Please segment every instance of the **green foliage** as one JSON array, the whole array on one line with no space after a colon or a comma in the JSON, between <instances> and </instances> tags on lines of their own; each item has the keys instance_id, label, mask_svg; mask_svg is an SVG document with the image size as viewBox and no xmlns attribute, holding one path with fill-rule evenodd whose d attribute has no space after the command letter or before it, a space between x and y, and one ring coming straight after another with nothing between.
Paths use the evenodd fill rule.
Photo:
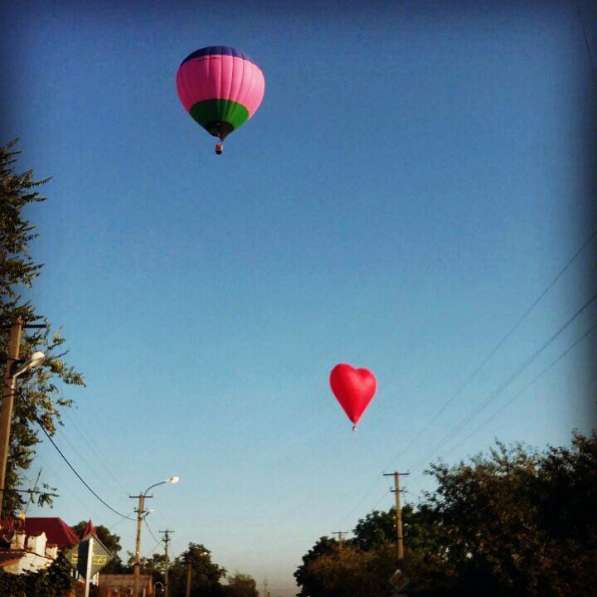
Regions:
<instances>
[{"instance_id":1,"label":"green foliage","mask_svg":"<svg viewBox=\"0 0 597 597\"><path fill-rule=\"evenodd\" d=\"M223 594L227 597L258 597L258 592L256 586L256 581L250 576L236 572L234 575L228 578L228 584L223 587Z\"/></svg>"},{"instance_id":2,"label":"green foliage","mask_svg":"<svg viewBox=\"0 0 597 597\"><path fill-rule=\"evenodd\" d=\"M366 515L364 519L359 520L354 530L355 537L352 541L358 548L363 550L368 551L378 548L395 541L396 536L395 523L395 508L385 512L381 512L376 510Z\"/></svg>"},{"instance_id":3,"label":"green foliage","mask_svg":"<svg viewBox=\"0 0 597 597\"><path fill-rule=\"evenodd\" d=\"M120 537L110 532L108 528L102 525L97 525L95 529L97 536L104 546L115 555L122 549L120 543ZM87 525L87 522L82 521L71 527L80 538Z\"/></svg>"},{"instance_id":4,"label":"green foliage","mask_svg":"<svg viewBox=\"0 0 597 597\"><path fill-rule=\"evenodd\" d=\"M479 456L469 464L462 463L454 467L439 464L431 467L438 484L438 490L427 498L428 507L434 510L442 522L439 532L440 540L447 548L447 564L458 580L455 586L458 590L471 593L475 584L483 583L497 595L512 595L545 597L565 595L592 595L597 578L597 523L592 512L597 498L597 436L594 432L589 438L575 433L571 448L550 448L544 453L529 453L519 446L509 449L498 443L488 457Z\"/></svg>"},{"instance_id":5,"label":"green foliage","mask_svg":"<svg viewBox=\"0 0 597 597\"><path fill-rule=\"evenodd\" d=\"M37 426L39 420L50 434L54 433L57 425L61 424L60 409L69 406L72 402L62 394L64 385L83 386L84 382L82 376L65 362L64 339L59 332L52 332L48 321L36 311L23 295L29 290L40 273L42 265L34 262L29 253L29 245L37 236L34 225L26 219L24 212L46 200L36 189L48 180L35 181L31 170L20 174L13 171L18 152L13 151L14 142L4 147L0 147L0 363L6 363L7 353L8 327L20 316L25 323L46 324L46 329L25 331L21 345L21 357L27 359L36 349L44 352L48 357L42 366L32 370L19 377L15 399L6 485L5 513L14 513L25 505L23 495L9 489L22 489L23 472L31 466L35 453L35 446L39 442ZM43 506L51 503L50 491L45 491L38 497L38 503ZM46 490L54 489L44 484Z\"/></svg>"},{"instance_id":6,"label":"green foliage","mask_svg":"<svg viewBox=\"0 0 597 597\"><path fill-rule=\"evenodd\" d=\"M221 582L226 573L225 569L212 562L210 551L200 544L190 543L188 549L173 561L169 570L170 589L172 597L184 596L187 576L187 567L190 562L192 574L191 591L191 597L219 597L223 595L223 588Z\"/></svg>"},{"instance_id":7,"label":"green foliage","mask_svg":"<svg viewBox=\"0 0 597 597\"><path fill-rule=\"evenodd\" d=\"M319 597L324 595L324 587L325 581L314 567L315 562L324 557L336 554L338 550L338 542L323 535L302 559L303 563L294 574L297 584L302 587L298 597Z\"/></svg>"},{"instance_id":8,"label":"green foliage","mask_svg":"<svg viewBox=\"0 0 597 597\"><path fill-rule=\"evenodd\" d=\"M390 544L380 545L377 549L362 550L351 543L339 544L331 551L311 561L306 565L305 578L318 579L317 585L312 585L307 591L300 594L312 597L391 597L391 588L388 580L395 570L395 564L393 560L394 549Z\"/></svg>"},{"instance_id":9,"label":"green foliage","mask_svg":"<svg viewBox=\"0 0 597 597\"><path fill-rule=\"evenodd\" d=\"M66 597L74 583L71 573L70 564L60 555L48 569L33 573L29 572L18 575L10 574L0 570L0 594L4 597Z\"/></svg>"},{"instance_id":10,"label":"green foliage","mask_svg":"<svg viewBox=\"0 0 597 597\"><path fill-rule=\"evenodd\" d=\"M150 557L141 557L140 562L140 568L141 574L150 575L152 576L154 582L158 581L163 582L166 569L166 559L165 554L155 553ZM128 563L121 573L133 573L134 569L135 555L129 551Z\"/></svg>"},{"instance_id":11,"label":"green foliage","mask_svg":"<svg viewBox=\"0 0 597 597\"><path fill-rule=\"evenodd\" d=\"M410 581L406 590L409 595L446 596L479 595L498 597L556 597L593 595L597 580L597 522L594 511L597 495L597 434L587 437L575 433L571 448L549 448L543 453L530 452L519 446L508 448L499 443L487 456L480 456L452 467L442 464L432 465L430 472L437 481L437 490L429 493L418 507L405 506L402 513L406 542L406 555L400 570ZM372 512L357 524L354 539L342 545L323 537L305 557L295 576L301 589L300 597L384 597L389 594L389 571L396 567L394 547L395 528L393 524L394 510L386 512Z\"/></svg>"}]
</instances>

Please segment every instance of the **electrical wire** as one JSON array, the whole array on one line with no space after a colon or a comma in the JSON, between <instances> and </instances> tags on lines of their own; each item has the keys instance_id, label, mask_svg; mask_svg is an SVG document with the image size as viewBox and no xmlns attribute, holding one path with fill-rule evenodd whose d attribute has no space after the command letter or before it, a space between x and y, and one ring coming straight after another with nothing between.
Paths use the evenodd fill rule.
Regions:
<instances>
[{"instance_id":1,"label":"electrical wire","mask_svg":"<svg viewBox=\"0 0 597 597\"><path fill-rule=\"evenodd\" d=\"M40 420L36 418L36 421L50 442L68 466L86 488L107 508L119 516L129 520L134 521L135 519L125 515L115 509L111 506L97 494L83 478L69 461L57 445Z\"/></svg>"},{"instance_id":2,"label":"electrical wire","mask_svg":"<svg viewBox=\"0 0 597 597\"><path fill-rule=\"evenodd\" d=\"M420 438L458 397L462 394L479 373L489 362L551 290L581 254L593 241L597 236L597 229L594 229L571 257L567 261L554 277L520 316L512 326L493 347L482 361L466 379L460 385L442 406L433 414L431 418L415 435L404 448L397 452L386 469L407 453ZM379 483L364 493L355 506L341 519L341 523L354 513L371 495L379 485Z\"/></svg>"},{"instance_id":3,"label":"electrical wire","mask_svg":"<svg viewBox=\"0 0 597 597\"><path fill-rule=\"evenodd\" d=\"M148 531L152 537L155 541L160 542L160 538L159 540L155 535L148 522L147 523L147 518L146 515L143 519L143 521Z\"/></svg>"},{"instance_id":4,"label":"electrical wire","mask_svg":"<svg viewBox=\"0 0 597 597\"><path fill-rule=\"evenodd\" d=\"M590 245L597 235L597 229L595 229L583 243L578 250L574 253L551 281L523 313L508 331L497 343L475 369L455 391L431 418L426 425L419 430L407 445L394 456L393 462L404 456L417 441L461 394L520 326L560 279L582 252Z\"/></svg>"},{"instance_id":5,"label":"electrical wire","mask_svg":"<svg viewBox=\"0 0 597 597\"><path fill-rule=\"evenodd\" d=\"M597 327L597 323L595 323L581 336L571 344L555 359L547 366L543 369L529 382L509 400L505 403L482 423L478 426L461 441L448 450L445 454L450 453L464 444L467 440L492 421L511 404L526 391L544 375L563 359L578 345L593 333Z\"/></svg>"},{"instance_id":6,"label":"electrical wire","mask_svg":"<svg viewBox=\"0 0 597 597\"><path fill-rule=\"evenodd\" d=\"M143 517L143 521L149 533L156 543L154 545L149 551L149 552L153 552L156 547L162 542L162 540L156 537L148 522L147 521L147 517Z\"/></svg>"},{"instance_id":7,"label":"electrical wire","mask_svg":"<svg viewBox=\"0 0 597 597\"><path fill-rule=\"evenodd\" d=\"M591 70L592 77L595 78L595 69L593 56L590 44L588 38L586 27L582 15L580 7L578 0L577 0L576 4L576 8L577 16L579 20L583 35L585 46L587 53Z\"/></svg>"},{"instance_id":8,"label":"electrical wire","mask_svg":"<svg viewBox=\"0 0 597 597\"><path fill-rule=\"evenodd\" d=\"M471 413L460 422L456 428L456 434L483 410L513 382L518 376L524 372L547 347L553 343L566 328L582 313L592 304L597 300L597 292L592 297L585 302L572 316L553 333L547 341L546 341L512 373L508 379L504 382L495 390ZM452 429L439 441L429 455L425 459L427 462L436 452L454 433L454 429Z\"/></svg>"},{"instance_id":9,"label":"electrical wire","mask_svg":"<svg viewBox=\"0 0 597 597\"><path fill-rule=\"evenodd\" d=\"M77 447L73 441L67 435L63 426L58 426L55 431L55 435L62 445L67 445L75 456L79 459L79 466L86 469L91 476L103 484L106 484L100 479L105 478L105 475L100 475L99 470Z\"/></svg>"},{"instance_id":10,"label":"electrical wire","mask_svg":"<svg viewBox=\"0 0 597 597\"><path fill-rule=\"evenodd\" d=\"M72 412L68 410L64 410L60 415L66 415L69 424L73 426L73 427L87 445L89 449L95 456L97 460L118 488L122 491L123 495L128 495L128 491L124 487L121 481L105 463L105 458L98 450L97 446L89 440L90 435L88 429L82 429L81 423L76 421Z\"/></svg>"}]
</instances>

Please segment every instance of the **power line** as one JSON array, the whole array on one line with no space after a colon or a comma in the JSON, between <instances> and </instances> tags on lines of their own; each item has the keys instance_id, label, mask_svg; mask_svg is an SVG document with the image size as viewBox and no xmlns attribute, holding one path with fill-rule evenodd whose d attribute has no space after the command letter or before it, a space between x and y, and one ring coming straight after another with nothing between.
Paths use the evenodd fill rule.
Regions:
<instances>
[{"instance_id":1,"label":"power line","mask_svg":"<svg viewBox=\"0 0 597 597\"><path fill-rule=\"evenodd\" d=\"M68 478L63 476L63 469L58 469L53 466L46 460L43 465L43 477L48 479L43 483L49 487L51 485L60 485L70 487L73 482L74 484L72 477L68 476ZM68 496L77 502L83 511L89 511L89 503L83 500L81 495L75 491L71 491ZM40 453L40 458L44 458L43 457Z\"/></svg>"},{"instance_id":2,"label":"power line","mask_svg":"<svg viewBox=\"0 0 597 597\"><path fill-rule=\"evenodd\" d=\"M587 53L591 70L592 77L595 78L595 69L592 51L588 38L586 27L582 15L580 7L578 0L577 0L576 4L576 8L577 16L579 20L581 27L583 35L585 46Z\"/></svg>"},{"instance_id":3,"label":"power line","mask_svg":"<svg viewBox=\"0 0 597 597\"><path fill-rule=\"evenodd\" d=\"M155 543L150 549L149 552L153 552L157 546L161 543L162 540L156 537L148 522L146 516L145 518L144 516L143 521L148 531L153 539L154 539Z\"/></svg>"},{"instance_id":4,"label":"power line","mask_svg":"<svg viewBox=\"0 0 597 597\"><path fill-rule=\"evenodd\" d=\"M583 312L593 303L597 300L597 293L596 293L588 300L563 324L550 337L550 338L546 341L512 373L508 379L504 382L481 403L473 412L463 419L457 427L456 433L483 410L487 407L487 405L507 388L546 348ZM454 430L450 430L436 445L430 454L431 455L424 460L428 460L444 443L450 436L454 434Z\"/></svg>"},{"instance_id":5,"label":"power line","mask_svg":"<svg viewBox=\"0 0 597 597\"><path fill-rule=\"evenodd\" d=\"M87 445L91 452L95 454L97 460L110 477L123 493L125 496L129 493L124 487L121 481L105 463L105 458L98 450L97 446L89 440L89 433L81 428L81 423L76 421L73 414L68 410L64 410L62 414L66 414L66 417L83 440Z\"/></svg>"},{"instance_id":6,"label":"power line","mask_svg":"<svg viewBox=\"0 0 597 597\"><path fill-rule=\"evenodd\" d=\"M62 443L66 443L72 451L79 459L82 464L86 467L91 475L101 482L102 475L99 474L99 469L83 454L69 438L66 433L64 427L60 426L56 430L55 434Z\"/></svg>"},{"instance_id":7,"label":"power line","mask_svg":"<svg viewBox=\"0 0 597 597\"><path fill-rule=\"evenodd\" d=\"M364 494L350 511L342 518L340 522L342 523L355 513L361 506L372 494L377 485L376 485ZM391 492L387 489L385 489L382 495L377 499L373 508L377 507L378 504Z\"/></svg>"},{"instance_id":8,"label":"power line","mask_svg":"<svg viewBox=\"0 0 597 597\"><path fill-rule=\"evenodd\" d=\"M514 333L572 265L580 255L593 241L597 235L597 229L594 229L582 244L535 299L519 317L509 330L495 345L481 362L448 399L432 416L428 423L419 430L406 446L399 451L392 459L392 464L407 453L422 435L430 429L433 424L445 411L464 391L478 374L487 364ZM342 522L353 514L371 495L379 484L377 484L362 495L355 506L342 518Z\"/></svg>"},{"instance_id":9,"label":"power line","mask_svg":"<svg viewBox=\"0 0 597 597\"><path fill-rule=\"evenodd\" d=\"M35 484L34 482L33 488L34 492L37 488L41 477L42 471L41 467L36 477ZM29 500L26 505L24 511L24 512L26 516L30 505L32 502L32 500Z\"/></svg>"},{"instance_id":10,"label":"power line","mask_svg":"<svg viewBox=\"0 0 597 597\"><path fill-rule=\"evenodd\" d=\"M578 257L591 243L597 235L597 228L589 236L580 247L569 259L552 280L522 314L514 324L502 338L496 344L482 361L432 417L428 422L394 458L394 462L405 454L445 411L450 404L459 397L472 381L520 326L560 279Z\"/></svg>"},{"instance_id":11,"label":"power line","mask_svg":"<svg viewBox=\"0 0 597 597\"><path fill-rule=\"evenodd\" d=\"M447 453L450 453L462 445L471 437L477 433L481 429L490 423L499 414L541 378L545 374L563 359L579 344L594 332L597 327L597 323L595 323L581 336L571 344L555 359L547 366L543 369L528 383L518 392L482 423L478 426L461 441L452 447Z\"/></svg>"},{"instance_id":12,"label":"power line","mask_svg":"<svg viewBox=\"0 0 597 597\"><path fill-rule=\"evenodd\" d=\"M49 434L40 420L36 418L36 421L50 442L57 451L68 466L87 489L107 508L121 517L134 521L135 519L127 516L114 509L93 490L90 486L82 477L69 461L54 441L50 434Z\"/></svg>"}]
</instances>

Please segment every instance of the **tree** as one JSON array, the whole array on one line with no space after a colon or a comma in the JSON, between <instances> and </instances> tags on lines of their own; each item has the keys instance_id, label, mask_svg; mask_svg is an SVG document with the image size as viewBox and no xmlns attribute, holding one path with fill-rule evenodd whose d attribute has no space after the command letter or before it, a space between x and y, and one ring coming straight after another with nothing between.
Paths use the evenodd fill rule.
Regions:
<instances>
[{"instance_id":1,"label":"tree","mask_svg":"<svg viewBox=\"0 0 597 597\"><path fill-rule=\"evenodd\" d=\"M392 591L389 580L395 569L393 558L394 551L391 545L386 545L366 551L360 549L352 544L339 545L333 553L328 553L307 564L308 572L319 579L322 597L390 597Z\"/></svg>"},{"instance_id":2,"label":"tree","mask_svg":"<svg viewBox=\"0 0 597 597\"><path fill-rule=\"evenodd\" d=\"M482 588L483 595L494 597L555 597L592 595L597 584L597 521L594 515L594 505L597 501L597 436L594 431L590 437L574 434L570 448L549 448L543 452L528 451L519 445L509 448L499 443L488 453L451 467L441 463L432 465L429 472L437 480L437 490L427 493L421 504L402 508L407 550L401 568L409 581L406 591L411 595L435 597L477 596ZM395 567L395 529L392 522L393 510L369 514L356 525L354 539L342 545L323 537L306 556L295 574L303 597L383 596L388 587L377 580L389 577L388 571Z\"/></svg>"},{"instance_id":3,"label":"tree","mask_svg":"<svg viewBox=\"0 0 597 597\"><path fill-rule=\"evenodd\" d=\"M188 549L175 559L169 567L169 583L172 597L185 596L185 591L188 565L190 564L192 576L191 589L191 597L220 597L223 593L223 588L220 582L227 571L212 561L210 551L201 544L189 543Z\"/></svg>"},{"instance_id":4,"label":"tree","mask_svg":"<svg viewBox=\"0 0 597 597\"><path fill-rule=\"evenodd\" d=\"M37 237L36 228L24 215L24 211L46 200L36 189L48 180L35 181L32 172L14 173L14 167L18 153L13 150L15 141L0 149L0 363L6 363L7 355L8 329L18 316L26 323L46 324L43 330L25 330L21 346L21 356L27 358L36 350L42 350L48 357L42 366L31 370L20 377L15 398L6 481L5 513L13 513L25 505L23 495L14 490L22 488L23 472L30 467L35 455L35 447L39 440L37 426L42 425L51 436L61 423L60 409L71 405L71 400L63 396L61 384L80 386L85 385L81 374L65 362L64 339L59 332L52 332L48 320L39 314L23 295L32 285L39 275L42 265L34 262L29 253L29 245ZM52 503L49 491L43 491L38 499L40 505Z\"/></svg>"},{"instance_id":5,"label":"tree","mask_svg":"<svg viewBox=\"0 0 597 597\"><path fill-rule=\"evenodd\" d=\"M31 596L42 597L64 597L69 594L74 582L70 565L63 556L59 555L49 568L35 573L29 572L17 575L8 573L0 570L0 595L7 597L27 597Z\"/></svg>"},{"instance_id":6,"label":"tree","mask_svg":"<svg viewBox=\"0 0 597 597\"><path fill-rule=\"evenodd\" d=\"M313 566L316 561L325 556L332 555L336 553L338 549L338 542L326 536L322 536L302 559L303 563L294 573L297 585L302 587L298 597L325 597L325 590L323 581L317 571Z\"/></svg>"},{"instance_id":7,"label":"tree","mask_svg":"<svg viewBox=\"0 0 597 597\"><path fill-rule=\"evenodd\" d=\"M237 571L234 575L228 578L228 584L224 588L223 594L227 597L258 597L259 594L256 587L256 581L250 575L242 574Z\"/></svg>"},{"instance_id":8,"label":"tree","mask_svg":"<svg viewBox=\"0 0 597 597\"><path fill-rule=\"evenodd\" d=\"M351 542L363 550L369 551L394 541L396 537L395 522L395 509L393 508L386 512L382 512L376 510L366 515L364 519L359 520L354 530L354 538Z\"/></svg>"},{"instance_id":9,"label":"tree","mask_svg":"<svg viewBox=\"0 0 597 597\"><path fill-rule=\"evenodd\" d=\"M431 471L438 483L437 491L427 496L427 505L441 521L441 541L446 547L446 566L455 576L454 590L461 594L475 594L475 587L483 586L485 594L492 595L557 597L566 595L591 596L597 583L597 524L593 512L597 497L597 436L594 431L590 437L574 434L571 448L549 448L543 453L526 450L520 445L509 448L499 443L487 456L477 456L471 462L449 467L443 464L432 465Z\"/></svg>"}]
</instances>

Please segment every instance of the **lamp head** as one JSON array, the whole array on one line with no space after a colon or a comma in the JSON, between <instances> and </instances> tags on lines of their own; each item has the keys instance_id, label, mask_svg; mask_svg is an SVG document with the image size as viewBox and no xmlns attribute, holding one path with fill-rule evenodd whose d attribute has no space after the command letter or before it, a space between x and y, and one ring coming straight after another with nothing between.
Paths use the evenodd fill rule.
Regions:
<instances>
[{"instance_id":1,"label":"lamp head","mask_svg":"<svg viewBox=\"0 0 597 597\"><path fill-rule=\"evenodd\" d=\"M21 366L13 373L13 377L18 377L30 369L39 366L44 361L46 357L43 352L38 351L33 353L28 361L16 361L15 365L16 364Z\"/></svg>"},{"instance_id":2,"label":"lamp head","mask_svg":"<svg viewBox=\"0 0 597 597\"><path fill-rule=\"evenodd\" d=\"M29 362L29 366L32 368L41 365L46 358L45 354L40 351L38 351L33 353L31 357Z\"/></svg>"},{"instance_id":3,"label":"lamp head","mask_svg":"<svg viewBox=\"0 0 597 597\"><path fill-rule=\"evenodd\" d=\"M178 483L180 479L179 476L170 476L166 481L167 483L172 484L176 484Z\"/></svg>"}]
</instances>

